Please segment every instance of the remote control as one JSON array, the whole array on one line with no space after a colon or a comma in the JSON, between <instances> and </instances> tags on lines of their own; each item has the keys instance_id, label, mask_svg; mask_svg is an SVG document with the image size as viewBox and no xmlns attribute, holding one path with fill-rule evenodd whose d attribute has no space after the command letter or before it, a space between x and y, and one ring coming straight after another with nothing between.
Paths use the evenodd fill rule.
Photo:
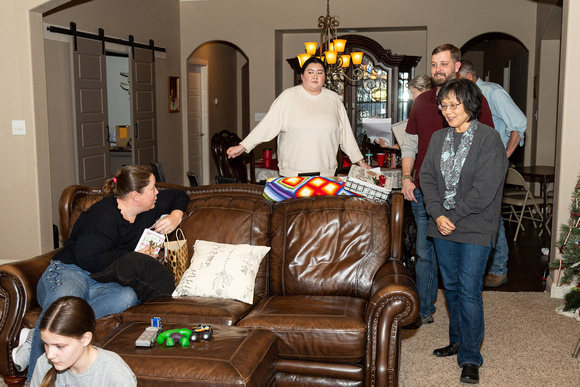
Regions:
<instances>
[{"instance_id":1,"label":"remote control","mask_svg":"<svg viewBox=\"0 0 580 387\"><path fill-rule=\"evenodd\" d=\"M148 326L135 342L135 346L140 347L152 347L156 339L160 332L160 328L156 327Z\"/></svg>"}]
</instances>

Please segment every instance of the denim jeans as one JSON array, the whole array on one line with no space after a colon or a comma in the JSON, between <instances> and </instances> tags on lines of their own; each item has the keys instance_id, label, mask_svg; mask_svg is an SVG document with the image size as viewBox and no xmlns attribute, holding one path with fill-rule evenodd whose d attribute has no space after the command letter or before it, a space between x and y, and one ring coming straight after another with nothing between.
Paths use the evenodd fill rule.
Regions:
<instances>
[{"instance_id":1,"label":"denim jeans","mask_svg":"<svg viewBox=\"0 0 580 387\"><path fill-rule=\"evenodd\" d=\"M420 316L427 317L433 314L436 310L434 303L437 296L438 284L438 276L437 260L432 238L427 236L427 231L429 222L424 203L422 194L419 189L415 189L413 193L418 202L411 201L411 207L415 220L417 229L416 246L416 264L415 268L416 274L416 282L420 304Z\"/></svg>"},{"instance_id":2,"label":"denim jeans","mask_svg":"<svg viewBox=\"0 0 580 387\"><path fill-rule=\"evenodd\" d=\"M489 246L453 242L434 237L440 271L445 288L445 295L449 312L449 341L459 343L457 358L459 367L469 363L480 367L483 361L480 351L485 329L482 297L483 279L487 263L492 247L491 238Z\"/></svg>"},{"instance_id":3,"label":"denim jeans","mask_svg":"<svg viewBox=\"0 0 580 387\"><path fill-rule=\"evenodd\" d=\"M507 265L509 250L507 239L505 233L505 229L503 220L500 216L496 245L492 252L490 259L491 259L491 265L488 272L499 276L503 276L507 275Z\"/></svg>"},{"instance_id":4,"label":"denim jeans","mask_svg":"<svg viewBox=\"0 0 580 387\"><path fill-rule=\"evenodd\" d=\"M114 313L119 313L139 302L133 289L129 287L124 287L115 282L107 283L100 283L90 278L88 272L73 264L65 264L57 260L53 260L40 278L37 288L37 300L41 308L42 312L34 330L31 351L28 373L28 381L32 378L33 373L37 360L44 352L39 330L39 324L46 310L54 301L64 296L76 296L87 300L94 310L96 319Z\"/></svg>"}]
</instances>

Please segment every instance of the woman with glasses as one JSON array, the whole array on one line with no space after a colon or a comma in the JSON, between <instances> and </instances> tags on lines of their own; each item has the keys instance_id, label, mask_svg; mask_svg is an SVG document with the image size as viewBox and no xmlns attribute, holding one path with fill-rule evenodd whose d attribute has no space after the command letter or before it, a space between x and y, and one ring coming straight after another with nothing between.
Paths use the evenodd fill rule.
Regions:
<instances>
[{"instance_id":1,"label":"woman with glasses","mask_svg":"<svg viewBox=\"0 0 580 387\"><path fill-rule=\"evenodd\" d=\"M442 87L437 96L439 108L450 126L433 134L419 174L429 220L428 235L433 238L450 315L449 328L450 342L448 346L434 350L434 355L441 357L457 355L458 365L463 368L460 380L467 383L479 383L478 369L483 361L480 350L484 334L483 304L481 295L487 260L495 243L501 207L503 184L508 165L505 149L497 131L477 120L481 110L482 93L474 83L464 79L453 79Z\"/></svg>"}]
</instances>

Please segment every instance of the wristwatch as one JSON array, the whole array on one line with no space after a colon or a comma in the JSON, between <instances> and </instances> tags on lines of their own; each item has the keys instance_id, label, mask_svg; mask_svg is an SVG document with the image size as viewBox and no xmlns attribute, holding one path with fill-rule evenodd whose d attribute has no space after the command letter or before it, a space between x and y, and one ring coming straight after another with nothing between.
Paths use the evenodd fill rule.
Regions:
<instances>
[{"instance_id":1,"label":"wristwatch","mask_svg":"<svg viewBox=\"0 0 580 387\"><path fill-rule=\"evenodd\" d=\"M413 177L410 175L403 175L401 178L401 180L407 179L412 180L413 180Z\"/></svg>"}]
</instances>

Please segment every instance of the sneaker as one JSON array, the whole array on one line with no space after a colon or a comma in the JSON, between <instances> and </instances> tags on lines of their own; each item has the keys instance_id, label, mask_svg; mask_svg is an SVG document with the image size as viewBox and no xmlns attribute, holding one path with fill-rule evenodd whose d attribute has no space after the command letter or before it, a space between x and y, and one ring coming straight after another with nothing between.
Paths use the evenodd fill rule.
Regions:
<instances>
[{"instance_id":1,"label":"sneaker","mask_svg":"<svg viewBox=\"0 0 580 387\"><path fill-rule=\"evenodd\" d=\"M498 287L508 282L507 277L507 275L501 276L495 274L489 273L484 277L483 281L483 285L486 287Z\"/></svg>"},{"instance_id":2,"label":"sneaker","mask_svg":"<svg viewBox=\"0 0 580 387\"><path fill-rule=\"evenodd\" d=\"M24 371L29 365L32 342L33 333L33 329L23 328L20 333L19 340L19 345L12 350L12 358L16 369L20 372Z\"/></svg>"}]
</instances>

